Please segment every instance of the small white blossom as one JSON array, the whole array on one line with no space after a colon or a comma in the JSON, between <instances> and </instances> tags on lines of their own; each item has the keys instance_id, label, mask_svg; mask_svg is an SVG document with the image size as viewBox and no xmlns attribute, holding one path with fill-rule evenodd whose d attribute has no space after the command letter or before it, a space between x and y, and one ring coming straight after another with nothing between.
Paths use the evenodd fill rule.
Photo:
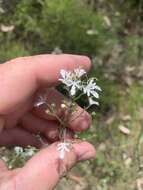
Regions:
<instances>
[{"instance_id":1,"label":"small white blossom","mask_svg":"<svg viewBox=\"0 0 143 190\"><path fill-rule=\"evenodd\" d=\"M59 152L59 158L63 160L65 155L65 153L70 151L70 146L71 144L67 142L62 142L57 145L57 149Z\"/></svg>"},{"instance_id":2,"label":"small white blossom","mask_svg":"<svg viewBox=\"0 0 143 190\"><path fill-rule=\"evenodd\" d=\"M88 97L91 97L92 96L96 98L99 98L99 94L95 91L98 91L96 90L101 91L101 89L98 85L97 86L95 81L94 83L94 79L93 79L89 80L89 81L86 86L83 86L83 91L86 95L87 94Z\"/></svg>"},{"instance_id":3,"label":"small white blossom","mask_svg":"<svg viewBox=\"0 0 143 190\"><path fill-rule=\"evenodd\" d=\"M60 72L62 78L59 79L59 81L60 81L64 84L69 87L70 86L72 85L72 80L73 82L72 77L72 73L69 71L65 71L67 70L62 69Z\"/></svg>"},{"instance_id":4,"label":"small white blossom","mask_svg":"<svg viewBox=\"0 0 143 190\"><path fill-rule=\"evenodd\" d=\"M43 95L39 96L38 101L37 99L37 103L36 101L34 105L36 107L38 107L46 103L46 96L41 96Z\"/></svg>"},{"instance_id":5,"label":"small white blossom","mask_svg":"<svg viewBox=\"0 0 143 190\"><path fill-rule=\"evenodd\" d=\"M84 69L76 68L78 69L74 69L74 72L77 78L79 78L85 74L86 74L86 71Z\"/></svg>"},{"instance_id":6,"label":"small white blossom","mask_svg":"<svg viewBox=\"0 0 143 190\"><path fill-rule=\"evenodd\" d=\"M9 160L9 158L5 156L1 157L1 158L4 162L8 162Z\"/></svg>"},{"instance_id":7,"label":"small white blossom","mask_svg":"<svg viewBox=\"0 0 143 190\"><path fill-rule=\"evenodd\" d=\"M66 104L62 103L61 106L62 110L63 109L67 108Z\"/></svg>"},{"instance_id":8,"label":"small white blossom","mask_svg":"<svg viewBox=\"0 0 143 190\"><path fill-rule=\"evenodd\" d=\"M14 150L17 155L21 155L23 152L23 148L18 146L17 145L14 149Z\"/></svg>"},{"instance_id":9,"label":"small white blossom","mask_svg":"<svg viewBox=\"0 0 143 190\"><path fill-rule=\"evenodd\" d=\"M89 99L89 103L90 107L92 105L99 105L99 103L98 102L94 100L90 97Z\"/></svg>"},{"instance_id":10,"label":"small white blossom","mask_svg":"<svg viewBox=\"0 0 143 190\"><path fill-rule=\"evenodd\" d=\"M27 148L23 149L22 147L16 146L14 149L15 152L17 156L19 156L24 158L33 156L36 152L36 148L34 147Z\"/></svg>"},{"instance_id":11,"label":"small white blossom","mask_svg":"<svg viewBox=\"0 0 143 190\"><path fill-rule=\"evenodd\" d=\"M29 148L25 149L25 154L24 154L27 158L27 156L30 157L34 155L35 155L36 151L36 149L31 147L32 148Z\"/></svg>"},{"instance_id":12,"label":"small white blossom","mask_svg":"<svg viewBox=\"0 0 143 190\"><path fill-rule=\"evenodd\" d=\"M78 80L76 76L73 72L67 71L66 71L62 69L60 73L62 78L58 80L60 81L68 87L70 87L70 92L71 96L74 96L76 94L76 90L81 88L81 84L80 86L81 80Z\"/></svg>"},{"instance_id":13,"label":"small white blossom","mask_svg":"<svg viewBox=\"0 0 143 190\"><path fill-rule=\"evenodd\" d=\"M76 90L81 88L80 82L82 81L76 80L78 81L73 81L71 87L70 92L71 96L74 96L76 94Z\"/></svg>"}]
</instances>

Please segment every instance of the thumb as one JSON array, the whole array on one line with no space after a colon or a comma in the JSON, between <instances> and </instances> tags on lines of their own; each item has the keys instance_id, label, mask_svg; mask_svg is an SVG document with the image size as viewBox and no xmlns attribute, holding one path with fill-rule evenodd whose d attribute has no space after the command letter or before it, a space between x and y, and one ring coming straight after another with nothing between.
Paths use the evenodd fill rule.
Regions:
<instances>
[{"instance_id":1,"label":"thumb","mask_svg":"<svg viewBox=\"0 0 143 190\"><path fill-rule=\"evenodd\" d=\"M55 187L61 176L61 174L64 174L66 168L66 170L67 170L71 168L76 162L92 158L95 156L95 150L92 145L86 142L83 142L78 144L73 144L73 146L69 153L67 153L63 161L62 162L59 158L59 154L57 150L57 143L55 143L49 146L49 147L42 150L29 161L27 163L25 166L16 177L16 181L15 179L17 189L25 190L40 190L38 189L47 190L51 190Z\"/></svg>"}]
</instances>

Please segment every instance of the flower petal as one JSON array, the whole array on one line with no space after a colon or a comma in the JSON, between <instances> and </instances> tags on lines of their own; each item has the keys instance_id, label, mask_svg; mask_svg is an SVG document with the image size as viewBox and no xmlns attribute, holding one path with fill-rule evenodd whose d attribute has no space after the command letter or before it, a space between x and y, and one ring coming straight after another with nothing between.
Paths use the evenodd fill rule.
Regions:
<instances>
[{"instance_id":1,"label":"flower petal","mask_svg":"<svg viewBox=\"0 0 143 190\"><path fill-rule=\"evenodd\" d=\"M96 101L95 101L91 98L89 98L89 105L98 105L100 104Z\"/></svg>"},{"instance_id":2,"label":"flower petal","mask_svg":"<svg viewBox=\"0 0 143 190\"><path fill-rule=\"evenodd\" d=\"M96 89L100 91L102 91L100 87L97 85L96 84L95 89Z\"/></svg>"},{"instance_id":3,"label":"flower petal","mask_svg":"<svg viewBox=\"0 0 143 190\"><path fill-rule=\"evenodd\" d=\"M78 69L74 69L75 74L77 78L79 78L85 74L87 72L83 69L77 68Z\"/></svg>"},{"instance_id":4,"label":"flower petal","mask_svg":"<svg viewBox=\"0 0 143 190\"><path fill-rule=\"evenodd\" d=\"M60 151L59 158L63 160L65 155L65 153L62 149L62 151Z\"/></svg>"},{"instance_id":5,"label":"flower petal","mask_svg":"<svg viewBox=\"0 0 143 190\"><path fill-rule=\"evenodd\" d=\"M71 88L70 92L71 96L74 96L76 93L76 86L74 84Z\"/></svg>"},{"instance_id":6,"label":"flower petal","mask_svg":"<svg viewBox=\"0 0 143 190\"><path fill-rule=\"evenodd\" d=\"M68 72L63 69L61 69L60 73L63 79L64 78L65 78L67 74L67 73Z\"/></svg>"},{"instance_id":7,"label":"flower petal","mask_svg":"<svg viewBox=\"0 0 143 190\"><path fill-rule=\"evenodd\" d=\"M99 98L99 94L95 91L92 90L91 93L95 98Z\"/></svg>"}]
</instances>

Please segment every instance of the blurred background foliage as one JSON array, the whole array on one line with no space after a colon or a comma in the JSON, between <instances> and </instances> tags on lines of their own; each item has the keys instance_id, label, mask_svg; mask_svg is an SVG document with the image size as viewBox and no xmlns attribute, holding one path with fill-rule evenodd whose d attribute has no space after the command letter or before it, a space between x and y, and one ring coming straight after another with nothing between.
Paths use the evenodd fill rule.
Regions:
<instances>
[{"instance_id":1,"label":"blurred background foliage","mask_svg":"<svg viewBox=\"0 0 143 190\"><path fill-rule=\"evenodd\" d=\"M97 152L97 159L91 162L79 165L73 172L78 174L84 178L75 176L78 183L63 180L58 189L103 190L124 190L128 189L135 190L143 190L143 131L142 127L143 119L143 29L143 1L141 0L53 0L0 0L0 62L2 63L7 60L20 56L31 55L45 53L71 53L88 55L92 59L93 67L91 74L99 79L99 83L103 90L101 97L101 106L95 109L97 118L93 120L93 126L88 133L82 134L82 138L86 138L96 146Z\"/></svg>"}]
</instances>

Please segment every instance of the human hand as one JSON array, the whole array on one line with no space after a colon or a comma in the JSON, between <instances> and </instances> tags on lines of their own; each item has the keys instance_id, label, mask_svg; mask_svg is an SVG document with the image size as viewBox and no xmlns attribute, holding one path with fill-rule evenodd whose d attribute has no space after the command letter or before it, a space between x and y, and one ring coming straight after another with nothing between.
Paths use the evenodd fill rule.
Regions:
<instances>
[{"instance_id":1,"label":"human hand","mask_svg":"<svg viewBox=\"0 0 143 190\"><path fill-rule=\"evenodd\" d=\"M28 161L24 167L10 171L6 167L2 160L0 163L0 188L3 190L26 190L50 190L54 188L60 178L60 174L58 169L60 165L58 157L57 146L56 146L59 134L58 133L58 122L47 114L46 115L44 105L39 108L34 108L33 105L38 92L42 92L45 87L48 87L47 96L49 102L56 101L58 113L60 116L60 108L58 107L64 97L54 89L49 88L56 85L58 81L61 69L73 70L74 68L81 67L87 71L90 69L90 61L86 56L66 55L40 55L28 57L17 58L4 64L0 65L0 84L1 88L0 97L0 145L8 146L17 145L23 146L30 145L40 147L42 143L32 134L37 134L39 133L44 137L47 142L52 144L38 152L33 158ZM66 168L70 169L76 162L94 157L95 153L93 146L86 142L74 143L72 149L65 157L64 161L63 161ZM89 127L91 122L90 117L87 112L83 111L79 106L75 114L83 113L78 117L70 122L69 123L69 131L83 131Z\"/></svg>"}]
</instances>

